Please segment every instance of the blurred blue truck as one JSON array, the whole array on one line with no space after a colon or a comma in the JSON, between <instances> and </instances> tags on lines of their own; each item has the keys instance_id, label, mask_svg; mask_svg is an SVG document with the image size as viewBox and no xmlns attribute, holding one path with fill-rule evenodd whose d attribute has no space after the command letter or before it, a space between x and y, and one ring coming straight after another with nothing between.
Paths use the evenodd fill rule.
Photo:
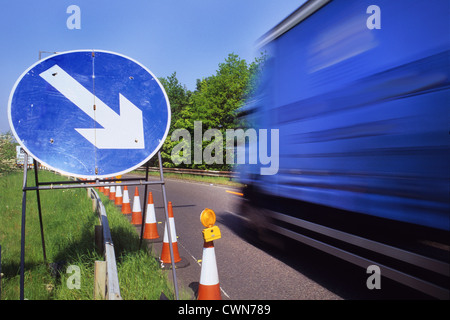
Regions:
<instances>
[{"instance_id":1,"label":"blurred blue truck","mask_svg":"<svg viewBox=\"0 0 450 320\"><path fill-rule=\"evenodd\" d=\"M366 215L448 231L450 230L450 128L449 124L450 108L450 23L449 0L420 1L406 0L347 0L323 1L308 1L265 35L259 39L259 46L267 55L257 93L242 110L247 126L257 129L276 129L279 133L279 168L275 175L260 175L262 164L244 164L238 166L239 180L246 185L244 192L247 201L253 201L252 205L267 208L276 201L275 209L280 212L288 200L306 202Z\"/></svg>"}]
</instances>

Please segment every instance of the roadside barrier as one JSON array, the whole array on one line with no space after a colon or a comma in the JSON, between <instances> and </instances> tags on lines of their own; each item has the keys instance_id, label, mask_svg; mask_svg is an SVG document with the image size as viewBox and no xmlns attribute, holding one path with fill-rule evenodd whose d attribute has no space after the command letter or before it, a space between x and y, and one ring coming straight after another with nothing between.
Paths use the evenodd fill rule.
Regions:
<instances>
[{"instance_id":1,"label":"roadside barrier","mask_svg":"<svg viewBox=\"0 0 450 320\"><path fill-rule=\"evenodd\" d=\"M173 168L163 168L163 172L166 173L176 173L194 175L205 176L218 177L222 177L229 178L230 180L236 177L236 173L231 171L225 171L207 170L195 169ZM155 167L151 167L150 166L149 171L154 171L158 172L159 168ZM141 167L136 169L138 171L145 171L145 167Z\"/></svg>"},{"instance_id":2,"label":"roadside barrier","mask_svg":"<svg viewBox=\"0 0 450 320\"><path fill-rule=\"evenodd\" d=\"M122 214L131 214L131 208L129 198L128 187L126 186L124 186L123 198L122 209L121 207Z\"/></svg>"},{"instance_id":3,"label":"roadside barrier","mask_svg":"<svg viewBox=\"0 0 450 320\"><path fill-rule=\"evenodd\" d=\"M155 211L153 197L152 192L149 192L148 197L148 201L146 215L146 219L144 228L143 239L150 240L151 242L155 242L161 239L158 233L157 226Z\"/></svg>"},{"instance_id":4,"label":"roadside barrier","mask_svg":"<svg viewBox=\"0 0 450 320\"><path fill-rule=\"evenodd\" d=\"M96 261L94 269L94 295L95 299L122 300L120 293L119 283L113 242L110 231L109 224L105 208L96 191L92 188L88 188L89 195L93 202L93 210L98 213L100 226L96 226L96 242L97 246L104 253L104 261Z\"/></svg>"},{"instance_id":5,"label":"roadside barrier","mask_svg":"<svg viewBox=\"0 0 450 320\"><path fill-rule=\"evenodd\" d=\"M134 196L133 203L132 218L131 223L134 225L140 225L142 222L142 214L140 202L138 187L136 187Z\"/></svg>"}]
</instances>

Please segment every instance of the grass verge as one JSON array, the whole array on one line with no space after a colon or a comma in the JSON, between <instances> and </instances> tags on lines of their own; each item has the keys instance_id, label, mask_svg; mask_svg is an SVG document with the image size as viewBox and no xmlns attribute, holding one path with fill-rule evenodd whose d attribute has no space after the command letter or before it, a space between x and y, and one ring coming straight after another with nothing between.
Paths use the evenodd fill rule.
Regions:
<instances>
[{"instance_id":1,"label":"grass verge","mask_svg":"<svg viewBox=\"0 0 450 320\"><path fill-rule=\"evenodd\" d=\"M98 222L98 217L92 210L92 201L87 197L85 189L65 189L40 191L47 258L47 264L43 260L42 247L36 198L36 192L31 191L27 192L25 259L25 298L31 300L92 300L94 284L94 261L103 260L103 256L97 253L94 241L94 227ZM158 268L155 258L148 254L148 250L139 250L139 238L134 228L115 206L110 201L104 201L114 244L122 298L126 300L159 299L161 292L173 299L173 291L165 273ZM3 276L1 296L2 300L19 300L19 280L22 200L22 173L14 173L0 177L0 227L1 263ZM79 289L69 285L73 272L66 273L71 265L78 266L80 273L80 284ZM59 181L65 178L42 170L39 174L40 181ZM28 185L34 185L34 175L31 171L28 177Z\"/></svg>"}]
</instances>

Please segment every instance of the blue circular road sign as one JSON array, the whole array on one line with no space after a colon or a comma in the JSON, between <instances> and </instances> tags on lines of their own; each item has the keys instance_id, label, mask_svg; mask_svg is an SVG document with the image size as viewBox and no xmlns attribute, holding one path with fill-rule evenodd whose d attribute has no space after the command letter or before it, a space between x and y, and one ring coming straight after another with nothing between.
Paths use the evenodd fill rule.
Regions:
<instances>
[{"instance_id":1,"label":"blue circular road sign","mask_svg":"<svg viewBox=\"0 0 450 320\"><path fill-rule=\"evenodd\" d=\"M164 89L157 79L145 66L126 56L108 51L94 50L78 50L60 53L39 61L27 69L16 82L11 92L8 104L8 115L11 129L16 139L27 152L39 162L61 173L82 178L102 178L120 175L130 171L146 163L161 147L168 133L171 118L169 101Z\"/></svg>"}]
</instances>

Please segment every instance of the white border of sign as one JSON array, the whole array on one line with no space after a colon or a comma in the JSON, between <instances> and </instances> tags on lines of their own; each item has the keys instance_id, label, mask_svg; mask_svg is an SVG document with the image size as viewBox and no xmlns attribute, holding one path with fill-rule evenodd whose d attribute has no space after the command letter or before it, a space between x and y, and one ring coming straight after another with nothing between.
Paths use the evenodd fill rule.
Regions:
<instances>
[{"instance_id":1,"label":"white border of sign","mask_svg":"<svg viewBox=\"0 0 450 320\"><path fill-rule=\"evenodd\" d=\"M153 157L161 148L167 137L170 128L171 120L171 112L169 100L164 88L155 75L146 67L137 61L125 55L110 51L93 49L82 49L78 50L73 50L57 53L40 60L35 63L25 70L16 81L10 94L8 101L8 119L11 130L16 140L26 152L40 163L61 174L74 177L90 179L115 177L129 172L143 165ZM11 110L11 102L17 86L25 75L32 69L39 64L48 59L50 59L56 56L75 52L99 52L111 54L119 56L134 62L148 72L154 79L162 90L166 101L168 112L168 119L166 129L163 137L155 150L146 158L138 164L128 169L115 173L104 175L81 175L63 171L52 166L40 160L35 154L31 153L18 136L12 123Z\"/></svg>"}]
</instances>

